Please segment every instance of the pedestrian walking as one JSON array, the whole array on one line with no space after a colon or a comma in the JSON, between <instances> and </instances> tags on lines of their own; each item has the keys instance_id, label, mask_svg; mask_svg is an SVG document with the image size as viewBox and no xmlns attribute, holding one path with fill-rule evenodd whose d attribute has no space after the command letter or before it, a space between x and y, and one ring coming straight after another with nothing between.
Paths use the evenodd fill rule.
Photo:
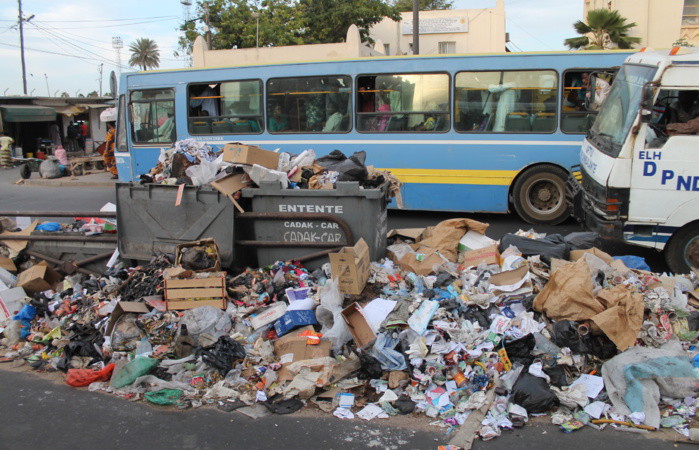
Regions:
<instances>
[{"instance_id":1,"label":"pedestrian walking","mask_svg":"<svg viewBox=\"0 0 699 450\"><path fill-rule=\"evenodd\" d=\"M115 127L113 121L108 124L108 130L106 136L106 147L104 151L103 156L105 163L106 167L112 175L112 178L115 179L118 177L118 173L116 165L116 161L114 155L115 136L116 132Z\"/></svg>"},{"instance_id":2,"label":"pedestrian walking","mask_svg":"<svg viewBox=\"0 0 699 450\"><path fill-rule=\"evenodd\" d=\"M14 142L14 139L8 136L4 132L0 132L0 167L4 168L8 168L12 166L11 161L12 156L11 151L11 147Z\"/></svg>"}]
</instances>

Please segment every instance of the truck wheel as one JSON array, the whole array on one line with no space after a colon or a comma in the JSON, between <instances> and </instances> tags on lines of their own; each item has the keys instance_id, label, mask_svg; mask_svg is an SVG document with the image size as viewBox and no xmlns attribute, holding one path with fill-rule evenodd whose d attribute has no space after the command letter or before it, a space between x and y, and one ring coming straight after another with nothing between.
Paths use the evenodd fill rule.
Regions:
<instances>
[{"instance_id":1,"label":"truck wheel","mask_svg":"<svg viewBox=\"0 0 699 450\"><path fill-rule=\"evenodd\" d=\"M514 207L519 216L527 222L533 224L546 224L555 225L561 223L569 216L569 212L565 197L567 172L557 166L543 165L526 170L515 182L513 190L513 199Z\"/></svg>"},{"instance_id":2,"label":"truck wheel","mask_svg":"<svg viewBox=\"0 0 699 450\"><path fill-rule=\"evenodd\" d=\"M699 268L699 224L692 224L684 227L675 233L664 250L666 262L672 272L676 274L682 274L689 273L692 268Z\"/></svg>"}]
</instances>

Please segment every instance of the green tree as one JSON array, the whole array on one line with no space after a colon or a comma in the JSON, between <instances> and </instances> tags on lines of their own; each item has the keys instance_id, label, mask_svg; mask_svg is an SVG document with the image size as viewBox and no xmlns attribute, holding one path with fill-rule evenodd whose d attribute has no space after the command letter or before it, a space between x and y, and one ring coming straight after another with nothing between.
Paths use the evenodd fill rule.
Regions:
<instances>
[{"instance_id":1,"label":"green tree","mask_svg":"<svg viewBox=\"0 0 699 450\"><path fill-rule=\"evenodd\" d=\"M70 96L69 92L63 91L60 96L62 98L69 98Z\"/></svg>"},{"instance_id":2,"label":"green tree","mask_svg":"<svg viewBox=\"0 0 699 450\"><path fill-rule=\"evenodd\" d=\"M92 91L87 94L87 97L98 97L99 95L97 91Z\"/></svg>"},{"instance_id":3,"label":"green tree","mask_svg":"<svg viewBox=\"0 0 699 450\"><path fill-rule=\"evenodd\" d=\"M588 12L586 22L578 21L572 25L577 33L583 36L567 39L563 42L571 49L600 49L611 48L630 49L635 44L640 43L640 38L628 36L628 31L636 25L636 22L627 23L627 19L621 16L618 11L605 9L595 9Z\"/></svg>"},{"instance_id":4,"label":"green tree","mask_svg":"<svg viewBox=\"0 0 699 450\"><path fill-rule=\"evenodd\" d=\"M259 47L342 42L350 25L357 24L363 40L368 41L368 29L386 16L399 20L400 16L396 8L383 0L264 0L258 4L252 0L199 0L197 7L197 19L184 24L179 28L182 34L179 39L180 50L177 55L190 53L194 41L198 35L205 36L204 25L208 6L208 17L212 49L250 48L256 46L257 20L253 13L259 13Z\"/></svg>"},{"instance_id":5,"label":"green tree","mask_svg":"<svg viewBox=\"0 0 699 450\"><path fill-rule=\"evenodd\" d=\"M445 0L418 0L418 7L420 11L439 10L447 10L453 8L453 1ZM413 11L413 0L394 0L394 7L396 7L399 12L408 12Z\"/></svg>"},{"instance_id":6,"label":"green tree","mask_svg":"<svg viewBox=\"0 0 699 450\"><path fill-rule=\"evenodd\" d=\"M155 41L148 38L140 38L133 42L129 46L129 51L131 52L131 56L129 60L129 65L132 67L139 67L143 70L158 68L159 66L159 50Z\"/></svg>"}]
</instances>

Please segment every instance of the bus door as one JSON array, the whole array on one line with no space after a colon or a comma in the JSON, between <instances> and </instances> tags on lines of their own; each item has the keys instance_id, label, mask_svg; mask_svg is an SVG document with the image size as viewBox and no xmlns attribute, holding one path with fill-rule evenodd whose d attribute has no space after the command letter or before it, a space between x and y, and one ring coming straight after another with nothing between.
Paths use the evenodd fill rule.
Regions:
<instances>
[{"instance_id":1,"label":"bus door","mask_svg":"<svg viewBox=\"0 0 699 450\"><path fill-rule=\"evenodd\" d=\"M130 148L131 162L133 173L146 173L157 164L161 149L168 149L177 139L175 116L175 92L173 88L158 88L154 89L130 90L129 96L130 140L132 144Z\"/></svg>"}]
</instances>

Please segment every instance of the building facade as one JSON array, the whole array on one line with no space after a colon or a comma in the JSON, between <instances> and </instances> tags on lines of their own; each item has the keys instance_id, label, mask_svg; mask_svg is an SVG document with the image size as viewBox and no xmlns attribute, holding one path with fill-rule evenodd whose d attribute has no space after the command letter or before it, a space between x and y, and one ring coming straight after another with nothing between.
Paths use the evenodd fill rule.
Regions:
<instances>
[{"instance_id":1,"label":"building facade","mask_svg":"<svg viewBox=\"0 0 699 450\"><path fill-rule=\"evenodd\" d=\"M505 9L504 0L497 0L493 8L450 10L420 11L419 22L420 33L419 50L420 54L473 53L506 52ZM387 17L371 29L370 36L376 43L374 49L388 55L412 54L413 29L412 12L402 13L402 20L397 22Z\"/></svg>"},{"instance_id":2,"label":"building facade","mask_svg":"<svg viewBox=\"0 0 699 450\"><path fill-rule=\"evenodd\" d=\"M688 44L699 46L699 0L584 0L584 18L589 10L607 8L614 10L618 10L621 15L637 25L630 31L630 35L641 38L639 47L662 48L669 48L680 39L684 39Z\"/></svg>"}]
</instances>

